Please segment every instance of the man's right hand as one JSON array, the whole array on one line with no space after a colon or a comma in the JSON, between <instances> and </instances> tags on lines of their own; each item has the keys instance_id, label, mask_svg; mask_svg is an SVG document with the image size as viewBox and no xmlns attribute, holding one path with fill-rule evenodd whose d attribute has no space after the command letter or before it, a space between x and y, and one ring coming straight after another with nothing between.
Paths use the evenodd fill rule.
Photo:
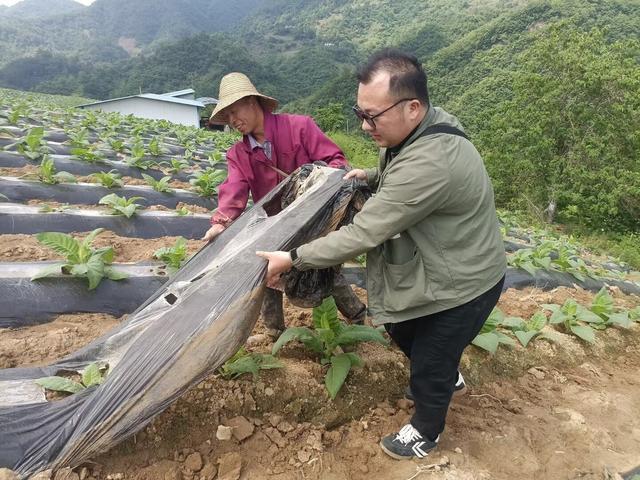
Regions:
<instances>
[{"instance_id":1,"label":"man's right hand","mask_svg":"<svg viewBox=\"0 0 640 480\"><path fill-rule=\"evenodd\" d=\"M365 171L361 169L353 169L348 172L347 172L343 178L344 179L346 180L355 178L356 179L360 180L367 181L367 175Z\"/></svg>"},{"instance_id":2,"label":"man's right hand","mask_svg":"<svg viewBox=\"0 0 640 480\"><path fill-rule=\"evenodd\" d=\"M202 238L202 240L209 242L213 241L217 236L225 230L225 226L217 223L212 225L212 227L208 230Z\"/></svg>"}]
</instances>

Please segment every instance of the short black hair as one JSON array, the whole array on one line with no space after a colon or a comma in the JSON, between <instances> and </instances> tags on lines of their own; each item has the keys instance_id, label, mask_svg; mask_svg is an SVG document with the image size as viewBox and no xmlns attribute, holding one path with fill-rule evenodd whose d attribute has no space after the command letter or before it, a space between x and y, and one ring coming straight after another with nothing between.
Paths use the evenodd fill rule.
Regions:
<instances>
[{"instance_id":1,"label":"short black hair","mask_svg":"<svg viewBox=\"0 0 640 480\"><path fill-rule=\"evenodd\" d=\"M383 71L389 72L390 76L389 91L394 98L416 98L424 105L429 105L429 97L426 72L416 57L396 49L387 48L374 53L365 64L360 67L357 72L357 78L360 83L367 84L371 81L374 75Z\"/></svg>"}]
</instances>

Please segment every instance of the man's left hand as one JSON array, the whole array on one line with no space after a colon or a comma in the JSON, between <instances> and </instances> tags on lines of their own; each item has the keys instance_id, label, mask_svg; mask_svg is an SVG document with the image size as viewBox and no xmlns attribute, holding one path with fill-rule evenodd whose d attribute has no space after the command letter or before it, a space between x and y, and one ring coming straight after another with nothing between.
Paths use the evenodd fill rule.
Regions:
<instances>
[{"instance_id":1,"label":"man's left hand","mask_svg":"<svg viewBox=\"0 0 640 480\"><path fill-rule=\"evenodd\" d=\"M256 251L257 255L268 260L267 281L267 285L274 286L279 282L281 274L288 271L292 268L292 262L290 253L282 251L267 252L261 251Z\"/></svg>"}]
</instances>

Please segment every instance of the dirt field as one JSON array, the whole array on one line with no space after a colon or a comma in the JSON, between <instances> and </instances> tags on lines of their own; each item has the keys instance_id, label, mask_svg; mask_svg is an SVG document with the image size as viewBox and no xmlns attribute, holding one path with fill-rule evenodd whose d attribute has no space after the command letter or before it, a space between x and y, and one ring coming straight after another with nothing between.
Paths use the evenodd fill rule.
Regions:
<instances>
[{"instance_id":1,"label":"dirt field","mask_svg":"<svg viewBox=\"0 0 640 480\"><path fill-rule=\"evenodd\" d=\"M136 435L91 462L77 467L67 478L111 480L272 479L276 480L453 479L603 479L606 471L622 472L640 464L640 331L638 323L630 331L612 328L600 333L594 346L559 332L554 335L555 342L536 340L526 349L502 347L493 357L472 347L466 352L461 367L470 388L467 394L454 400L439 448L423 461L394 461L378 448L380 438L406 424L412 412L411 403L401 397L409 379L407 365L398 349L365 343L356 349L368 365L351 373L337 400L330 402L323 388L323 368L295 343L282 349L283 369L262 372L255 383L248 374L232 382L213 374ZM78 348L116 324L118 320L104 315L66 315L51 323L26 329L0 331L0 362L2 367L43 364ZM505 291L498 306L508 315L530 316L542 303L561 303L570 296L587 304L594 294L581 290L561 288L548 293L533 289ZM310 324L310 312L286 305L288 325ZM264 352L271 350L259 321L249 348ZM639 298L616 295L617 305L629 307L639 304ZM223 435L231 427L232 437L226 441L217 439L219 427Z\"/></svg>"}]
</instances>

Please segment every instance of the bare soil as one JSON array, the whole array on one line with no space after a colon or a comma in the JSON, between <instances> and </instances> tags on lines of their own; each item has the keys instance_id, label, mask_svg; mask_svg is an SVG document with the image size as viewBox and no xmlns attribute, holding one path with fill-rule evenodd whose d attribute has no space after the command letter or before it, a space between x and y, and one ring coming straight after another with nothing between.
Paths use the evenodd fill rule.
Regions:
<instances>
[{"instance_id":1,"label":"bare soil","mask_svg":"<svg viewBox=\"0 0 640 480\"><path fill-rule=\"evenodd\" d=\"M257 381L246 375L235 381L224 380L215 374L202 381L143 430L114 449L74 470L88 479L235 479L318 480L423 479L602 479L604 471L626 471L640 464L640 325L628 330L612 328L598 334L594 346L558 331L553 342L535 339L527 349L501 347L493 357L472 347L465 353L461 366L469 388L468 394L454 399L439 447L423 461L396 461L386 456L377 445L381 437L397 430L409 420L413 406L402 397L408 378L407 364L400 351L372 343L356 347L368 365L352 372L334 403L328 399L323 386L324 369L300 347L292 345L281 350L284 369L261 372ZM62 316L50 325L0 332L0 349L3 353L21 338L24 346L13 349L12 364L43 364L84 344L103 332L95 328L85 329L78 326L93 322L105 327L118 321L107 316L89 317ZM588 305L594 294L583 290L559 288L547 293L534 289L504 291L499 306L507 314L528 317L543 303L563 303L567 297ZM310 324L311 312L285 304L287 325ZM629 308L640 304L640 299L615 292L615 304ZM235 436L227 441L215 437L219 427L231 426ZM271 348L269 341L252 343L251 350L266 352ZM73 330L64 330L69 318L78 319ZM253 334L260 335L265 330L259 321Z\"/></svg>"},{"instance_id":2,"label":"bare soil","mask_svg":"<svg viewBox=\"0 0 640 480\"><path fill-rule=\"evenodd\" d=\"M132 263L144 261L156 261L153 256L156 250L163 247L170 247L174 245L178 237L162 237L151 239L142 239L126 237L121 237L109 231L105 231L97 236L93 243L94 248L112 246L115 252L115 262L122 263ZM64 258L40 243L34 236L17 234L15 235L0 235L0 261L34 261L61 260ZM204 244L199 240L187 240L188 255L194 255ZM70 234L77 239L86 236L88 232Z\"/></svg>"}]
</instances>

